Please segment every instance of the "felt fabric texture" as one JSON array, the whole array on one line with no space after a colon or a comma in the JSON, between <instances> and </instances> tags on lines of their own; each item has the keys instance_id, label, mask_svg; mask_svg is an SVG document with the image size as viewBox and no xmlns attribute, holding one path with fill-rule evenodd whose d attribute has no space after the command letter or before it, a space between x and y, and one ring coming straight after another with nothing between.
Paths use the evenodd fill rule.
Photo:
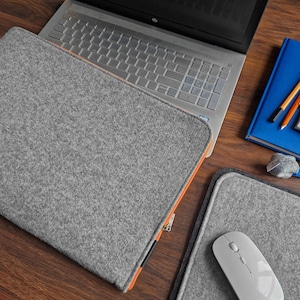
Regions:
<instances>
[{"instance_id":1,"label":"felt fabric texture","mask_svg":"<svg viewBox=\"0 0 300 300\"><path fill-rule=\"evenodd\" d=\"M300 262L300 196L263 182L239 171L224 169L217 173L212 180L204 202L206 213L202 210L197 218L196 225L191 238L190 246L186 253L172 292L169 299L208 300L229 300L238 299L235 293L213 254L212 245L217 238L227 232L234 231L240 231L248 235L260 250L270 265L277 277L282 287L284 294L284 298L289 300L300 299L300 274L299 270Z\"/></svg>"},{"instance_id":2,"label":"felt fabric texture","mask_svg":"<svg viewBox=\"0 0 300 300\"><path fill-rule=\"evenodd\" d=\"M175 108L84 61L54 46L22 28L11 28L0 41L0 212L3 216L57 249L97 275L112 283L125 292L169 214L208 147L211 137L211 130L205 122Z\"/></svg>"}]
</instances>

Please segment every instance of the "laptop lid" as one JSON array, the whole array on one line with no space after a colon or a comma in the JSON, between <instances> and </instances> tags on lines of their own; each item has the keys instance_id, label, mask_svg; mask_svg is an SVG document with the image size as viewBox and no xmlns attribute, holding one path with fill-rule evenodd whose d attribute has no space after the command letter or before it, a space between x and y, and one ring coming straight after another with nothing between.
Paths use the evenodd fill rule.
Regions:
<instances>
[{"instance_id":1,"label":"laptop lid","mask_svg":"<svg viewBox=\"0 0 300 300\"><path fill-rule=\"evenodd\" d=\"M245 54L249 46L268 0L162 0L145 0L141 1L133 0L87 0L79 1L81 2L128 17L196 39L210 43L236 51Z\"/></svg>"}]
</instances>

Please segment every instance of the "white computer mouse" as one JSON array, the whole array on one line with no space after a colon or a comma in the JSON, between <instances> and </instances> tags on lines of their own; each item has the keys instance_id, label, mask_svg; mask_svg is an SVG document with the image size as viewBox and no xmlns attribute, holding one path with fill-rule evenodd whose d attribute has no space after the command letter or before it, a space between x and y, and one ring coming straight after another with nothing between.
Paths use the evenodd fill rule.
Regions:
<instances>
[{"instance_id":1,"label":"white computer mouse","mask_svg":"<svg viewBox=\"0 0 300 300\"><path fill-rule=\"evenodd\" d=\"M214 255L240 300L263 300L267 299L272 300L284 300L284 295L281 286L276 276L268 263L260 251L248 236L241 232L228 232L215 240L212 247Z\"/></svg>"}]
</instances>

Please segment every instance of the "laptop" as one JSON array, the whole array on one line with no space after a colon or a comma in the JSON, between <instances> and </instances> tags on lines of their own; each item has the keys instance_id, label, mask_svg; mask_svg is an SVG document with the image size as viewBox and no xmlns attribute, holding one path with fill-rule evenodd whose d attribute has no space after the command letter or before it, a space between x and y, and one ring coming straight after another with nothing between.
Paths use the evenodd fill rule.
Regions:
<instances>
[{"instance_id":1,"label":"laptop","mask_svg":"<svg viewBox=\"0 0 300 300\"><path fill-rule=\"evenodd\" d=\"M268 0L142 0L88 0L82 1L66 0L38 35L72 52L131 83L157 96L163 100L208 122L212 130L213 143L208 156L212 153L245 60L247 51L263 13Z\"/></svg>"}]
</instances>

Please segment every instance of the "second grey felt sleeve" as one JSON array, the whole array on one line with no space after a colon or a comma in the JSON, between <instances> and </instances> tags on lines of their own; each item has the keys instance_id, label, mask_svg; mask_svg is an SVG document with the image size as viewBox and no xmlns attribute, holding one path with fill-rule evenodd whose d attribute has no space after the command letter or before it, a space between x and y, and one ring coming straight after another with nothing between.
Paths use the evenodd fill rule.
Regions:
<instances>
[{"instance_id":1,"label":"second grey felt sleeve","mask_svg":"<svg viewBox=\"0 0 300 300\"><path fill-rule=\"evenodd\" d=\"M220 171L214 176L205 200L208 204L204 218L200 217L192 237L194 243L187 253L185 262L175 284L171 299L190 300L232 300L237 298L235 293L213 254L212 245L215 240L224 233L232 231L240 231L246 234L258 247L272 268L280 283L286 300L300 299L300 290L299 286L300 276L299 268L300 262L300 196L258 180L238 171L225 169Z\"/></svg>"}]
</instances>

